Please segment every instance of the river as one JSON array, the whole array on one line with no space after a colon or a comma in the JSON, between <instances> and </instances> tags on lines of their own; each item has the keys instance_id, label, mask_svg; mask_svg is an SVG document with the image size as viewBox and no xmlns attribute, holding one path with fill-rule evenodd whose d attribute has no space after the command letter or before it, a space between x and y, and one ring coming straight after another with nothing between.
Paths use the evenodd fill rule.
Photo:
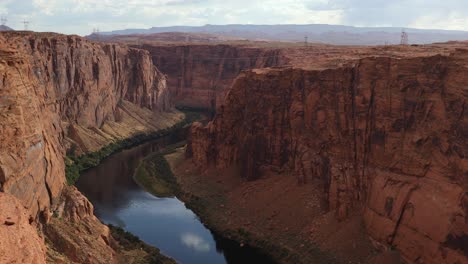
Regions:
<instances>
[{"instance_id":1,"label":"river","mask_svg":"<svg viewBox=\"0 0 468 264\"><path fill-rule=\"evenodd\" d=\"M168 136L115 154L103 160L100 165L84 172L76 184L77 188L88 197L95 207L95 214L102 222L121 227L137 236L142 240L151 245L159 248L163 254L173 258L179 263L190 264L233 263L273 263L269 258L250 246L240 246L237 242L219 237L211 232L185 204L176 198L158 198L148 193L133 181L133 173L142 159L151 153L162 149L169 144L173 144L180 140L180 136Z\"/></svg>"}]
</instances>

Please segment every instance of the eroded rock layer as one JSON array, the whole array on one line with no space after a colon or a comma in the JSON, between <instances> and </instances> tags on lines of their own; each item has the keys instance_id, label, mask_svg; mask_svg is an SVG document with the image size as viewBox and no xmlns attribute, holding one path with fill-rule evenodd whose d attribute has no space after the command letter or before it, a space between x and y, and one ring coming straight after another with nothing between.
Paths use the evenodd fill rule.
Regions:
<instances>
[{"instance_id":1,"label":"eroded rock layer","mask_svg":"<svg viewBox=\"0 0 468 264\"><path fill-rule=\"evenodd\" d=\"M171 126L184 117L180 112L172 110L165 77L154 66L147 51L130 48L124 45L94 43L77 36L68 36L50 33L8 32L0 34L0 195L5 192L12 203L0 198L0 213L17 210L21 216L16 225L24 229L33 229L38 222L54 248L67 255L68 260L86 263L114 263L116 254L111 246L109 231L92 213L92 205L76 189L65 188L65 171L64 158L67 151L78 154L97 150L112 142L141 133L147 133ZM24 263L43 263L43 256L35 257L43 247L43 239L39 239L40 247L35 245L37 234L29 239L19 236L20 248L31 244L36 249L24 250ZM8 240L0 248L2 254L17 242ZM7 260L16 256L0 257ZM5 236L14 238L14 233ZM6 231L16 229L9 226ZM52 208L56 215L52 215Z\"/></svg>"},{"instance_id":2,"label":"eroded rock layer","mask_svg":"<svg viewBox=\"0 0 468 264\"><path fill-rule=\"evenodd\" d=\"M286 58L282 56L279 49L247 47L231 45L212 45L208 44L202 45L152 45L146 44L138 47L149 51L155 66L168 76L168 87L172 91L174 103L178 106L201 108L211 108L215 105L223 102L225 95L225 91L231 86L232 82L242 70L257 68L280 66L286 64Z\"/></svg>"},{"instance_id":3,"label":"eroded rock layer","mask_svg":"<svg viewBox=\"0 0 468 264\"><path fill-rule=\"evenodd\" d=\"M117 256L114 250L116 243L112 237L109 228L101 223L94 215L93 206L75 187L67 186L64 190L60 200L58 204L58 208L55 212L55 216L51 217L44 231L54 250L62 255L67 256L64 258L74 262L81 263L118 263ZM54 262L59 261L49 251L49 257Z\"/></svg>"},{"instance_id":4,"label":"eroded rock layer","mask_svg":"<svg viewBox=\"0 0 468 264\"><path fill-rule=\"evenodd\" d=\"M0 192L0 263L22 263L41 264L46 263L46 250L42 239L38 235L35 228L29 223L29 214L19 202L16 198L8 194Z\"/></svg>"},{"instance_id":5,"label":"eroded rock layer","mask_svg":"<svg viewBox=\"0 0 468 264\"><path fill-rule=\"evenodd\" d=\"M352 211L362 210L368 235L382 245L397 248L408 262L429 263L463 263L468 261L466 242L468 234L468 167L467 156L468 114L466 107L468 93L466 72L468 64L468 51L458 50L447 56L442 55L408 58L374 57L362 59L342 67L320 70L288 69L265 69L248 71L241 74L227 94L225 104L218 107L215 119L206 126L193 124L187 152L200 167L214 166L218 168L239 167L242 177L253 180L273 171L296 176L299 184L310 183L316 177L325 183L324 195L328 198L329 209L335 211L338 219L345 219Z\"/></svg>"},{"instance_id":6,"label":"eroded rock layer","mask_svg":"<svg viewBox=\"0 0 468 264\"><path fill-rule=\"evenodd\" d=\"M1 97L1 115L0 182L1 190L12 194L20 199L33 215L51 204L61 191L64 180L63 174L64 170L63 159L65 150L73 146L84 152L96 150L116 139L127 137L133 133L157 129L157 120L139 116L151 117L151 113L170 110L169 94L166 88L165 78L153 65L147 52L116 44L100 45L76 36L69 36L47 33L42 34L30 33L3 33L0 37L2 52L0 57L2 70ZM179 114L165 116L160 118L167 123L174 122L181 118ZM139 108L149 110L131 111Z\"/></svg>"}]
</instances>

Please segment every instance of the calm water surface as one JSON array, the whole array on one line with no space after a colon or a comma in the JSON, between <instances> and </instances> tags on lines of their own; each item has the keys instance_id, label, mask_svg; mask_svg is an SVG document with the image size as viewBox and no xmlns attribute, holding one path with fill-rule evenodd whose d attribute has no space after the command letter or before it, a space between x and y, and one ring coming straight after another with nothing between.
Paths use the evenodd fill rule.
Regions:
<instances>
[{"instance_id":1,"label":"calm water surface","mask_svg":"<svg viewBox=\"0 0 468 264\"><path fill-rule=\"evenodd\" d=\"M223 239L215 235L200 222L197 216L176 198L158 198L146 192L135 183L132 176L140 161L149 154L177 141L177 137L168 137L117 153L106 159L97 167L84 172L77 183L77 188L87 196L95 207L95 213L102 222L119 226L136 235L149 244L158 247L164 254L173 258L180 263L206 264L211 263L273 263L268 257L261 254L255 249L248 247L239 247L238 243L230 240Z\"/></svg>"}]
</instances>

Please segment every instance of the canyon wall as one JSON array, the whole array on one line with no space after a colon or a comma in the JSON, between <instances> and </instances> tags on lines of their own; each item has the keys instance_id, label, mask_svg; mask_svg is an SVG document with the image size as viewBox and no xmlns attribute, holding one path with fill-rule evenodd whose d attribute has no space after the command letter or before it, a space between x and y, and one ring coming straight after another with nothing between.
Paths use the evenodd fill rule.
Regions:
<instances>
[{"instance_id":1,"label":"canyon wall","mask_svg":"<svg viewBox=\"0 0 468 264\"><path fill-rule=\"evenodd\" d=\"M29 222L29 215L24 208L16 198L10 195L0 192L0 263L23 263L40 264L45 263L45 249L43 241L38 235L36 230Z\"/></svg>"},{"instance_id":2,"label":"canyon wall","mask_svg":"<svg viewBox=\"0 0 468 264\"><path fill-rule=\"evenodd\" d=\"M281 55L280 49L264 48L258 48L229 45L196 45L171 45L159 46L146 44L138 47L149 51L155 66L168 76L168 87L172 91L174 103L178 106L200 108L213 108L214 106L223 102L225 95L225 91L231 86L232 82L242 70L257 68L281 66L287 63L287 59Z\"/></svg>"},{"instance_id":3,"label":"canyon wall","mask_svg":"<svg viewBox=\"0 0 468 264\"><path fill-rule=\"evenodd\" d=\"M244 72L236 80L227 94L225 104L218 106L215 119L206 126L197 123L192 126L187 153L199 167L238 168L241 176L251 181L272 172L297 177L298 184L313 184L313 179L319 179L326 185L323 194L328 200L329 210L334 211L338 219L344 219L353 212L361 212L369 235L377 244L398 249L409 263L464 263L468 261L466 242L468 235L468 174L467 149L468 122L466 78L468 51L459 50L448 56L432 56L400 59L387 57L369 57L343 67L321 70L285 69L261 69Z\"/></svg>"},{"instance_id":4,"label":"canyon wall","mask_svg":"<svg viewBox=\"0 0 468 264\"><path fill-rule=\"evenodd\" d=\"M11 193L20 199L33 215L47 207L58 197L64 182L64 168L63 159L66 149L74 145L83 151L95 150L109 143L114 139L131 135L131 131L115 132L115 138L108 137L91 147L87 146L87 142L104 136L106 127L116 128L119 122L127 115L131 115L128 109L138 108L147 109L149 113L167 111L171 108L165 77L154 67L147 52L114 44L99 45L76 36L67 36L49 33L40 34L32 33L3 33L1 41L2 53L0 57L2 70L1 95L1 114L0 185L3 192Z\"/></svg>"},{"instance_id":5,"label":"canyon wall","mask_svg":"<svg viewBox=\"0 0 468 264\"><path fill-rule=\"evenodd\" d=\"M112 142L140 133L146 133L169 127L183 118L182 114L172 109L165 77L155 68L147 51L130 48L124 45L94 43L77 36L68 36L52 33L8 32L0 35L0 192L8 194L26 209L26 218L31 223L48 223L45 228L49 239L59 237L62 244L71 250L71 260L84 262L93 257L88 254L97 249L95 263L112 263L115 254L110 246L108 230L94 216L89 202L78 192L65 187L65 171L64 158L67 151L73 154L94 151ZM51 209L69 224L80 223L85 227L67 229L52 219ZM90 232L97 235L83 245L73 239L80 236L80 231L83 236L80 241L85 241L86 233ZM10 207L16 204L1 202L0 212L13 212ZM84 255L79 252L87 250L86 245L90 251ZM73 194L63 197L62 193ZM13 214L7 217L17 217Z\"/></svg>"}]
</instances>

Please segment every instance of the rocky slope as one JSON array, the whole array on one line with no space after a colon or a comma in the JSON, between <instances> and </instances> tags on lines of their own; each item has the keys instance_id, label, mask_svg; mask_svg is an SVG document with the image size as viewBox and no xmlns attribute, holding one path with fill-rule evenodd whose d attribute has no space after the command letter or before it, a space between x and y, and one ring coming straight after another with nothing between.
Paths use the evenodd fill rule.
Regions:
<instances>
[{"instance_id":1,"label":"rocky slope","mask_svg":"<svg viewBox=\"0 0 468 264\"><path fill-rule=\"evenodd\" d=\"M328 201L328 210L334 211L337 219L342 220L357 211L363 215L367 232L379 246L397 248L409 263L463 263L468 261L466 242L468 234L468 182L467 141L468 113L466 109L467 94L465 73L468 66L468 49L456 49L449 56L436 55L404 58L384 57L367 57L338 67L318 70L292 69L265 69L248 71L241 74L227 94L225 104L218 107L215 119L206 126L196 124L192 126L187 153L200 168L214 166L220 169L238 167L241 177L251 180L273 173L296 178L299 184L315 184L319 179L323 195ZM316 222L316 218L310 219L311 225Z\"/></svg>"},{"instance_id":2,"label":"rocky slope","mask_svg":"<svg viewBox=\"0 0 468 264\"><path fill-rule=\"evenodd\" d=\"M224 101L225 92L231 85L233 81L241 71L248 69L279 66L285 64L286 60L281 54L279 49L246 47L233 45L212 45L208 44L192 45L153 45L145 44L138 47L149 51L155 66L168 76L168 86L174 96L174 103L179 106L202 108L212 108L215 104L219 104Z\"/></svg>"},{"instance_id":3,"label":"rocky slope","mask_svg":"<svg viewBox=\"0 0 468 264\"><path fill-rule=\"evenodd\" d=\"M51 208L56 209L62 199L61 195L65 185L64 166L65 151L72 151L78 153L96 150L114 141L139 133L153 131L173 124L182 118L180 113L172 111L165 77L155 68L148 53L142 50L129 48L123 45L109 44L103 45L90 42L77 36L67 36L49 33L5 32L0 35L0 135L0 191L14 196L26 209L30 223L47 223L51 218ZM101 223L88 212L95 227L104 228ZM0 212L7 209L12 205L8 203L0 203ZM103 252L113 252L107 245L108 250ZM105 260L101 263L109 263Z\"/></svg>"},{"instance_id":4,"label":"rocky slope","mask_svg":"<svg viewBox=\"0 0 468 264\"><path fill-rule=\"evenodd\" d=\"M30 263L34 264L45 263L45 248L42 240L38 235L34 227L28 222L29 216L24 208L15 197L11 196L11 195L0 192L0 259L0 263Z\"/></svg>"}]
</instances>

